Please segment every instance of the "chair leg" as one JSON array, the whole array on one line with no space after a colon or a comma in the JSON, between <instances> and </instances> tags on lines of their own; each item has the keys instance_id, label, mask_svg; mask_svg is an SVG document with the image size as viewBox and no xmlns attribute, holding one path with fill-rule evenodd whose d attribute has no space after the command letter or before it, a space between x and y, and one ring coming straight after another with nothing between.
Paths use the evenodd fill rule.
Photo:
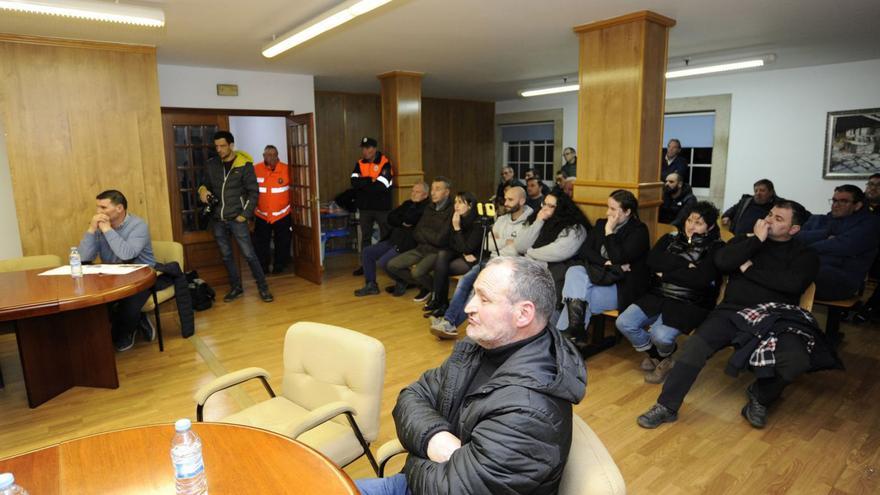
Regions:
<instances>
[{"instance_id":1,"label":"chair leg","mask_svg":"<svg viewBox=\"0 0 880 495\"><path fill-rule=\"evenodd\" d=\"M154 313L158 340L160 352L164 352L164 345L161 324L159 305L155 288L152 291L152 296L154 304Z\"/></svg>"},{"instance_id":2,"label":"chair leg","mask_svg":"<svg viewBox=\"0 0 880 495\"><path fill-rule=\"evenodd\" d=\"M5 388L5 384L3 378L2 372L2 368L0 368L0 389L1 389Z\"/></svg>"},{"instance_id":3,"label":"chair leg","mask_svg":"<svg viewBox=\"0 0 880 495\"><path fill-rule=\"evenodd\" d=\"M362 447L365 455L366 455L373 469L377 476L382 477L380 473L380 469L369 447L369 443L367 443L354 418L352 414L347 411L345 414L355 435Z\"/></svg>"},{"instance_id":4,"label":"chair leg","mask_svg":"<svg viewBox=\"0 0 880 495\"><path fill-rule=\"evenodd\" d=\"M829 341L835 348L839 346L843 339L843 334L839 329L841 318L845 310L830 306L828 308L826 327L826 336Z\"/></svg>"},{"instance_id":5,"label":"chair leg","mask_svg":"<svg viewBox=\"0 0 880 495\"><path fill-rule=\"evenodd\" d=\"M580 348L581 354L584 359L591 357L614 346L618 341L616 333L610 336L605 336L605 332L606 316L602 314L592 315L591 322L593 329L590 337L590 341L587 345Z\"/></svg>"}]
</instances>

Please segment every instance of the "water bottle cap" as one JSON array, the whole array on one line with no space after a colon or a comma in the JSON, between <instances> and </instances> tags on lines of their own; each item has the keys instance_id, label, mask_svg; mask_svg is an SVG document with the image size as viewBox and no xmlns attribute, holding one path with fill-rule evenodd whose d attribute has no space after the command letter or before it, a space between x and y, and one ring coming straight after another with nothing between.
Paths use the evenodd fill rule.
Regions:
<instances>
[{"instance_id":1,"label":"water bottle cap","mask_svg":"<svg viewBox=\"0 0 880 495\"><path fill-rule=\"evenodd\" d=\"M15 482L14 477L12 473L2 473L0 476L0 490L8 488L12 486Z\"/></svg>"},{"instance_id":2,"label":"water bottle cap","mask_svg":"<svg viewBox=\"0 0 880 495\"><path fill-rule=\"evenodd\" d=\"M175 426L175 430L178 432L183 432L187 431L191 429L191 421L185 418L184 419L180 419L176 421Z\"/></svg>"}]
</instances>

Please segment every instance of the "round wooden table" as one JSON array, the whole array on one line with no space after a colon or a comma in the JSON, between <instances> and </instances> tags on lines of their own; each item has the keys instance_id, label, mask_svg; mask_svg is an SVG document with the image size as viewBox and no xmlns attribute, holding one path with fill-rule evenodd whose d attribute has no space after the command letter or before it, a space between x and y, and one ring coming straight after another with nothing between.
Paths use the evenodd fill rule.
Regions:
<instances>
[{"instance_id":1,"label":"round wooden table","mask_svg":"<svg viewBox=\"0 0 880 495\"><path fill-rule=\"evenodd\" d=\"M145 267L124 275L88 275L75 279L69 276L38 276L47 269L0 273L0 321L15 321L17 339L29 405L33 408L75 386L118 388L115 354L111 336L110 321L106 304L135 294L149 288L155 283L156 275L151 268Z\"/></svg>"},{"instance_id":2,"label":"round wooden table","mask_svg":"<svg viewBox=\"0 0 880 495\"><path fill-rule=\"evenodd\" d=\"M170 447L174 432L173 424L126 429L84 437L0 461L0 472L14 472L17 483L34 495L53 494L174 494L174 473L170 456ZM210 495L235 494L289 494L355 495L359 493L350 478L323 455L301 443L265 430L236 425L216 423L194 423L193 428L201 438L208 486Z\"/></svg>"}]
</instances>

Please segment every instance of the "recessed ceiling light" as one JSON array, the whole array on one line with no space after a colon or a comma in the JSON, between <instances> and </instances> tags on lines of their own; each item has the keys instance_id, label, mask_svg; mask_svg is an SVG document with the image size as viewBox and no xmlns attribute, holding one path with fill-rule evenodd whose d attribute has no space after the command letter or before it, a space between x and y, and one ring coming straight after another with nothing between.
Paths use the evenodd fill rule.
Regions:
<instances>
[{"instance_id":1,"label":"recessed ceiling light","mask_svg":"<svg viewBox=\"0 0 880 495\"><path fill-rule=\"evenodd\" d=\"M165 23L164 12L160 9L113 3L79 0L0 0L0 10L7 10L28 13L52 15L82 19L127 24L150 27L163 27Z\"/></svg>"}]
</instances>

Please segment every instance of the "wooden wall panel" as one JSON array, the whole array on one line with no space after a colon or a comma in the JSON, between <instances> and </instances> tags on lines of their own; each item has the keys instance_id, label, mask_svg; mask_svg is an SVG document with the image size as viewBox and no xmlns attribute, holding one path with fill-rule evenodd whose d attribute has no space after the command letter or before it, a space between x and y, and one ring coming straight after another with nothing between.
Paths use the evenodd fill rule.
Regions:
<instances>
[{"instance_id":1,"label":"wooden wall panel","mask_svg":"<svg viewBox=\"0 0 880 495\"><path fill-rule=\"evenodd\" d=\"M496 186L494 133L495 129L495 108L493 102L487 102L426 98L422 98L423 167L427 181L440 174L451 179L456 191L471 191L481 200L486 200L493 194Z\"/></svg>"},{"instance_id":2,"label":"wooden wall panel","mask_svg":"<svg viewBox=\"0 0 880 495\"><path fill-rule=\"evenodd\" d=\"M0 34L0 114L8 134L7 148L24 255L55 254L65 259L70 246L77 244L95 210L95 195L105 189L118 189L128 197L130 211L148 222L153 240L172 240L172 232L165 169L155 50L149 47L55 40Z\"/></svg>"},{"instance_id":3,"label":"wooden wall panel","mask_svg":"<svg viewBox=\"0 0 880 495\"><path fill-rule=\"evenodd\" d=\"M493 194L497 183L494 171L495 152L494 147L494 103L430 98L422 98L422 168L427 180L438 175L448 176L453 182L456 190L468 190L485 200ZM321 201L328 201L349 187L350 172L359 155L359 139L365 135L375 137L382 148L380 95L339 93L318 91L315 95L317 130L320 193Z\"/></svg>"},{"instance_id":4,"label":"wooden wall panel","mask_svg":"<svg viewBox=\"0 0 880 495\"><path fill-rule=\"evenodd\" d=\"M350 186L350 174L355 162L360 158L360 141L362 137L369 136L379 140L379 150L383 149L382 144L381 113L379 94L355 94L319 91L315 93L317 143L318 147L319 180L319 198L321 202L329 201Z\"/></svg>"}]
</instances>

